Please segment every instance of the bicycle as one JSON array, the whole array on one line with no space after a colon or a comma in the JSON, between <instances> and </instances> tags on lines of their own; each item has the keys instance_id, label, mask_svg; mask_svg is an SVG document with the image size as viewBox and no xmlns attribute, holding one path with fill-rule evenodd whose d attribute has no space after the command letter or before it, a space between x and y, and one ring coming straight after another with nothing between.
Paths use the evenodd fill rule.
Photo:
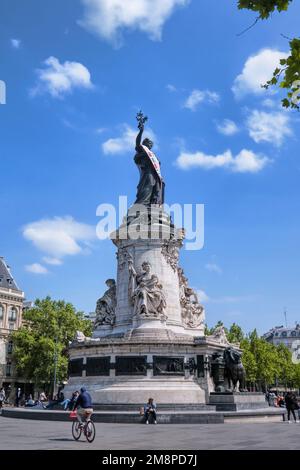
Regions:
<instances>
[{"instance_id":1,"label":"bicycle","mask_svg":"<svg viewBox=\"0 0 300 470\"><path fill-rule=\"evenodd\" d=\"M82 424L77 420L73 422L72 427L72 433L73 437L77 442L80 438L82 433L82 431L87 440L90 444L94 441L96 434L95 426L93 421L90 418L89 420Z\"/></svg>"}]
</instances>

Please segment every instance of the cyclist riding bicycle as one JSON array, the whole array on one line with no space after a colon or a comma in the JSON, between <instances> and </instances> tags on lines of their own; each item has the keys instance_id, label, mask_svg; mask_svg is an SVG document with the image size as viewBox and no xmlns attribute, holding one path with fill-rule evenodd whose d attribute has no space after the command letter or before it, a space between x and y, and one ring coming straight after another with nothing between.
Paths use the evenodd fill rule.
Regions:
<instances>
[{"instance_id":1,"label":"cyclist riding bicycle","mask_svg":"<svg viewBox=\"0 0 300 470\"><path fill-rule=\"evenodd\" d=\"M77 408L77 418L82 428L84 424L83 421L89 421L93 412L92 403L92 399L90 395L87 391L85 387L80 388L80 393L75 404L74 409L75 411Z\"/></svg>"}]
</instances>

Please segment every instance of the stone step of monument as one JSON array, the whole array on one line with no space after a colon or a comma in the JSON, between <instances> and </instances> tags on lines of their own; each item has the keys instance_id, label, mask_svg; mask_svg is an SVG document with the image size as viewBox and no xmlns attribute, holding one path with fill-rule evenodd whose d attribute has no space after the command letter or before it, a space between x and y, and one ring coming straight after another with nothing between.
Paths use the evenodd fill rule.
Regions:
<instances>
[{"instance_id":1,"label":"stone step of monument","mask_svg":"<svg viewBox=\"0 0 300 470\"><path fill-rule=\"evenodd\" d=\"M209 404L216 406L216 411L231 411L250 410L265 409L267 405L264 394L259 392L243 392L239 393L211 393L209 399Z\"/></svg>"},{"instance_id":2,"label":"stone step of monument","mask_svg":"<svg viewBox=\"0 0 300 470\"><path fill-rule=\"evenodd\" d=\"M158 404L157 406L160 411L170 411L175 412L180 411L216 411L215 405L199 404ZM93 406L94 410L99 411L133 411L140 410L140 408L144 407L144 404L99 404L95 403Z\"/></svg>"},{"instance_id":3,"label":"stone step of monument","mask_svg":"<svg viewBox=\"0 0 300 470\"><path fill-rule=\"evenodd\" d=\"M276 422L283 421L287 410L268 407L268 408L256 410L248 410L233 412L199 411L162 411L158 413L157 424L222 424L225 422L239 423L244 422ZM2 416L8 418L50 421L69 421L71 426L71 421L69 417L70 411L40 410L13 408L4 408L2 411ZM145 418L140 416L138 412L128 411L95 411L93 415L93 421L96 423L112 423L135 424L145 424Z\"/></svg>"}]
</instances>

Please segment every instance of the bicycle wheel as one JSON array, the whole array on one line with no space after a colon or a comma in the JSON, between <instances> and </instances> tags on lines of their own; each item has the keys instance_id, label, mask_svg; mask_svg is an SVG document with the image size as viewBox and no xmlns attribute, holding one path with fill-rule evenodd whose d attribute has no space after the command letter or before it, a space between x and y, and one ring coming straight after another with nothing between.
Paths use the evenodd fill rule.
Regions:
<instances>
[{"instance_id":1,"label":"bicycle wheel","mask_svg":"<svg viewBox=\"0 0 300 470\"><path fill-rule=\"evenodd\" d=\"M91 443L94 441L96 433L95 426L93 422L94 421L88 421L85 426L85 436L88 442Z\"/></svg>"},{"instance_id":2,"label":"bicycle wheel","mask_svg":"<svg viewBox=\"0 0 300 470\"><path fill-rule=\"evenodd\" d=\"M79 440L81 436L82 430L81 426L80 428L80 423L78 421L74 421L72 425L72 433L73 437L75 440Z\"/></svg>"}]
</instances>

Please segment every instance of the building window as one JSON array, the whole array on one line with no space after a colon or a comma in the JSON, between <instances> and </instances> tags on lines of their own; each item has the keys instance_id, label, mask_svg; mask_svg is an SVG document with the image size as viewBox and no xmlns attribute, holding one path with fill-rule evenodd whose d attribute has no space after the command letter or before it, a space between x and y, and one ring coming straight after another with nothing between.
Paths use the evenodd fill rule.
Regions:
<instances>
[{"instance_id":1,"label":"building window","mask_svg":"<svg viewBox=\"0 0 300 470\"><path fill-rule=\"evenodd\" d=\"M17 317L17 312L16 308L12 307L9 310L8 320L11 321L16 321Z\"/></svg>"},{"instance_id":2,"label":"building window","mask_svg":"<svg viewBox=\"0 0 300 470\"><path fill-rule=\"evenodd\" d=\"M12 366L11 361L8 361L6 365L6 376L9 377L11 376L12 370Z\"/></svg>"},{"instance_id":3,"label":"building window","mask_svg":"<svg viewBox=\"0 0 300 470\"><path fill-rule=\"evenodd\" d=\"M9 328L10 330L14 330L15 328L15 323L11 322L9 324Z\"/></svg>"},{"instance_id":4,"label":"building window","mask_svg":"<svg viewBox=\"0 0 300 470\"><path fill-rule=\"evenodd\" d=\"M0 321L3 320L4 313L4 309L2 305L0 305Z\"/></svg>"},{"instance_id":5,"label":"building window","mask_svg":"<svg viewBox=\"0 0 300 470\"><path fill-rule=\"evenodd\" d=\"M8 343L7 349L7 353L10 354L12 354L13 350L13 342L11 339Z\"/></svg>"}]
</instances>

